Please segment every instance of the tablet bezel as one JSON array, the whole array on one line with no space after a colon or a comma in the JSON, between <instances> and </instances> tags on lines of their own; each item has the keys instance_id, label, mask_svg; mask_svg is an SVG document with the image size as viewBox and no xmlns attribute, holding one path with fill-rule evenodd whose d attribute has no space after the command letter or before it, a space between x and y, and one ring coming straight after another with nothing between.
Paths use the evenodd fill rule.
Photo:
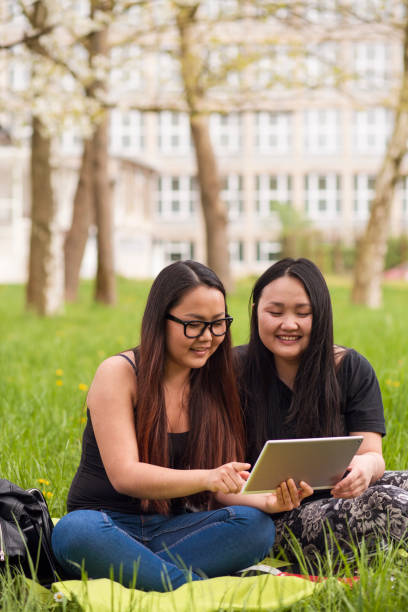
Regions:
<instances>
[{"instance_id":1,"label":"tablet bezel","mask_svg":"<svg viewBox=\"0 0 408 612\"><path fill-rule=\"evenodd\" d=\"M242 489L243 494L267 493L275 491L277 486L284 480L293 478L298 485L300 480L304 480L315 490L331 489L343 476L351 460L358 450L363 440L363 436L341 436L337 437L309 438L299 439L267 440L252 470L249 478ZM284 457L291 453L291 457L286 457L287 463L292 464L287 467L280 464L276 457ZM272 485L265 487L265 479ZM312 481L309 483L307 477Z\"/></svg>"}]
</instances>

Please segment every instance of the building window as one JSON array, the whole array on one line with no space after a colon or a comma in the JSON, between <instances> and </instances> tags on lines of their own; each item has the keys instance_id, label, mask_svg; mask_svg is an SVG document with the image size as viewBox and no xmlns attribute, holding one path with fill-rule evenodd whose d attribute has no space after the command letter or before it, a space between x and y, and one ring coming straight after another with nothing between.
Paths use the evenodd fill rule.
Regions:
<instances>
[{"instance_id":1,"label":"building window","mask_svg":"<svg viewBox=\"0 0 408 612\"><path fill-rule=\"evenodd\" d=\"M353 44L354 66L354 71L356 75L355 85L357 88L367 90L389 88L391 81L391 48L389 44L377 42L358 42Z\"/></svg>"},{"instance_id":2,"label":"building window","mask_svg":"<svg viewBox=\"0 0 408 612\"><path fill-rule=\"evenodd\" d=\"M114 155L122 155L127 156L139 153L143 148L143 114L138 111L131 111L125 112L117 110L112 110L110 118L110 152Z\"/></svg>"},{"instance_id":3,"label":"building window","mask_svg":"<svg viewBox=\"0 0 408 612\"><path fill-rule=\"evenodd\" d=\"M339 64L339 48L337 43L331 42L327 42L308 46L307 48L305 62L306 82L306 86L311 87L333 87L336 82L336 68Z\"/></svg>"},{"instance_id":4,"label":"building window","mask_svg":"<svg viewBox=\"0 0 408 612\"><path fill-rule=\"evenodd\" d=\"M271 47L263 47L259 46L258 51L260 59L255 62L252 70L255 90L259 90L264 94L264 90L268 88L268 92L273 93L273 91L281 92L289 87L295 77L296 64L298 60L293 48L283 45L274 45Z\"/></svg>"},{"instance_id":5,"label":"building window","mask_svg":"<svg viewBox=\"0 0 408 612\"><path fill-rule=\"evenodd\" d=\"M231 174L223 178L221 193L221 198L226 204L228 211L228 216L230 220L239 218L243 212L243 176L235 174Z\"/></svg>"},{"instance_id":6,"label":"building window","mask_svg":"<svg viewBox=\"0 0 408 612\"><path fill-rule=\"evenodd\" d=\"M400 186L402 203L402 213L404 218L408 220L408 177L404 176L401 180Z\"/></svg>"},{"instance_id":7,"label":"building window","mask_svg":"<svg viewBox=\"0 0 408 612\"><path fill-rule=\"evenodd\" d=\"M194 243L191 241L168 241L163 243L163 253L164 257L165 265L169 264L175 261L191 259L194 259Z\"/></svg>"},{"instance_id":8,"label":"building window","mask_svg":"<svg viewBox=\"0 0 408 612\"><path fill-rule=\"evenodd\" d=\"M144 85L144 77L142 69L143 64L142 57L142 49L138 46L133 44L131 45L113 47L111 51L111 60L110 83L111 88L117 93L119 88L125 91L140 91Z\"/></svg>"},{"instance_id":9,"label":"building window","mask_svg":"<svg viewBox=\"0 0 408 612\"><path fill-rule=\"evenodd\" d=\"M266 112L262 111L256 113L255 140L255 147L259 153L265 153L288 154L291 152L292 144L292 132L293 112Z\"/></svg>"},{"instance_id":10,"label":"building window","mask_svg":"<svg viewBox=\"0 0 408 612\"><path fill-rule=\"evenodd\" d=\"M373 155L380 155L384 153L388 139L391 133L392 127L392 114L390 110L383 108L373 108L368 110L354 111L353 118L353 148L355 153Z\"/></svg>"},{"instance_id":11,"label":"building window","mask_svg":"<svg viewBox=\"0 0 408 612\"><path fill-rule=\"evenodd\" d=\"M256 261L261 262L273 262L277 260L279 256L281 250L281 246L279 242L273 241L264 240L262 241L256 241Z\"/></svg>"},{"instance_id":12,"label":"building window","mask_svg":"<svg viewBox=\"0 0 408 612\"><path fill-rule=\"evenodd\" d=\"M306 153L315 154L334 154L340 152L340 114L338 110L332 109L313 109L304 112L304 129L305 137L304 144Z\"/></svg>"},{"instance_id":13,"label":"building window","mask_svg":"<svg viewBox=\"0 0 408 612\"><path fill-rule=\"evenodd\" d=\"M30 70L25 61L24 57L19 49L17 49L12 51L12 53L6 69L8 72L8 86L13 91L25 91L29 87L30 81Z\"/></svg>"},{"instance_id":14,"label":"building window","mask_svg":"<svg viewBox=\"0 0 408 612\"><path fill-rule=\"evenodd\" d=\"M159 147L162 153L171 154L187 155L191 152L192 144L190 130L189 119L187 113L164 111L158 114L159 120Z\"/></svg>"},{"instance_id":15,"label":"building window","mask_svg":"<svg viewBox=\"0 0 408 612\"><path fill-rule=\"evenodd\" d=\"M180 93L183 89L183 85L180 70L180 65L178 59L172 55L171 51L168 52L164 51L157 54L157 83L158 93Z\"/></svg>"},{"instance_id":16,"label":"building window","mask_svg":"<svg viewBox=\"0 0 408 612\"><path fill-rule=\"evenodd\" d=\"M208 54L208 65L213 76L214 84L210 89L214 92L225 94L227 89L234 90L241 84L243 72L239 69L242 62L241 58L243 51L238 44L222 44ZM221 75L221 79L217 79L217 75ZM236 70L234 65L237 66Z\"/></svg>"},{"instance_id":17,"label":"building window","mask_svg":"<svg viewBox=\"0 0 408 612\"><path fill-rule=\"evenodd\" d=\"M292 198L292 177L289 175L257 175L255 179L256 205L256 212L261 217L268 217L273 215L277 204L291 204Z\"/></svg>"},{"instance_id":18,"label":"building window","mask_svg":"<svg viewBox=\"0 0 408 612\"><path fill-rule=\"evenodd\" d=\"M244 244L242 240L234 240L230 241L228 246L230 261L233 263L244 262Z\"/></svg>"},{"instance_id":19,"label":"building window","mask_svg":"<svg viewBox=\"0 0 408 612\"><path fill-rule=\"evenodd\" d=\"M163 219L174 220L189 219L194 215L197 209L198 201L198 191L195 178L188 176L160 176L157 181L157 191L156 196L158 216Z\"/></svg>"},{"instance_id":20,"label":"building window","mask_svg":"<svg viewBox=\"0 0 408 612\"><path fill-rule=\"evenodd\" d=\"M305 17L308 21L316 24L325 25L329 23L332 25L340 20L341 12L339 12L338 0L316 0L309 6L305 2Z\"/></svg>"},{"instance_id":21,"label":"building window","mask_svg":"<svg viewBox=\"0 0 408 612\"><path fill-rule=\"evenodd\" d=\"M323 175L321 174L311 173L305 176L305 209L308 217L313 220L320 221L323 219L333 219L337 217L341 209L341 177L333 173Z\"/></svg>"},{"instance_id":22,"label":"building window","mask_svg":"<svg viewBox=\"0 0 408 612\"><path fill-rule=\"evenodd\" d=\"M375 176L366 174L358 174L354 176L354 215L356 219L365 220L368 218L374 193L375 183Z\"/></svg>"},{"instance_id":23,"label":"building window","mask_svg":"<svg viewBox=\"0 0 408 612\"><path fill-rule=\"evenodd\" d=\"M222 155L235 154L239 153L241 146L241 115L237 113L224 114L214 113L210 117L210 123L211 139L217 153Z\"/></svg>"}]
</instances>

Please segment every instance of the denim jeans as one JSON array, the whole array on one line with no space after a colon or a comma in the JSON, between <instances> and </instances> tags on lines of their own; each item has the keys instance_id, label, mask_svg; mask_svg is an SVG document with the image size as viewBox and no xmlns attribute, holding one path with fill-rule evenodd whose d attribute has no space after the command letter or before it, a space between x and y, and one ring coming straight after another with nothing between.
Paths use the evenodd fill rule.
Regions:
<instances>
[{"instance_id":1,"label":"denim jeans","mask_svg":"<svg viewBox=\"0 0 408 612\"><path fill-rule=\"evenodd\" d=\"M243 506L230 506L211 511L199 512L188 512L175 516L151 515L135 515L105 510L77 510L66 515L55 526L52 536L52 545L56 557L64 569L74 578L81 577L81 566L85 569L89 578L111 577L126 586L132 585L139 589L162 591L178 587L188 580L200 580L204 578L231 574L265 557L273 546L275 535L275 528L270 516L255 508Z\"/></svg>"}]
</instances>

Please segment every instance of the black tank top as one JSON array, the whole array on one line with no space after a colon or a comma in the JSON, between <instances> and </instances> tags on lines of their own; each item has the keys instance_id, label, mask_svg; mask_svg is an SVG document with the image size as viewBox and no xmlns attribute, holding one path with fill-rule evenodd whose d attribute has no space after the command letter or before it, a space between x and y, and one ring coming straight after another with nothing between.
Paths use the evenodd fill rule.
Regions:
<instances>
[{"instance_id":1,"label":"black tank top","mask_svg":"<svg viewBox=\"0 0 408 612\"><path fill-rule=\"evenodd\" d=\"M89 410L87 410L87 423L83 434L81 459L80 464L72 482L68 495L67 506L69 512L80 509L102 509L130 513L141 513L140 500L117 492L113 487L106 473L95 437ZM169 466L176 469L184 468L183 459L188 440L188 432L168 434L169 448ZM171 503L171 513L176 514L184 511L183 499L173 499ZM125 356L120 354L129 361L136 372L133 362Z\"/></svg>"}]
</instances>

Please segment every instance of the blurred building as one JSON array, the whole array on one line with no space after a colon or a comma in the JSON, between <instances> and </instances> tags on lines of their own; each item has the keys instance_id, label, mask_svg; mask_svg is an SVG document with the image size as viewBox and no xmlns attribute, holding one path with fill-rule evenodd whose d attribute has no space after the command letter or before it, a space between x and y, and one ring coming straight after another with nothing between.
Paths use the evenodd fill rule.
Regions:
<instances>
[{"instance_id":1,"label":"blurred building","mask_svg":"<svg viewBox=\"0 0 408 612\"><path fill-rule=\"evenodd\" d=\"M318 228L327 240L339 240L351 244L364 227L368 217L375 179L392 126L391 105L402 64L400 40L392 38L379 23L379 28L366 27L339 29L337 39L319 44L318 53L310 52L305 55L302 68L319 87L288 89L283 81L291 78L294 60L288 45L279 44L272 55L257 62L251 69L253 90L260 92L258 104L252 102L239 111L210 114L211 133L222 178L222 197L229 209L229 250L233 272L236 276L259 272L279 255L281 226L275 203L294 207ZM111 177L115 210L116 267L119 273L131 277L153 276L167 263L180 258L205 259L204 229L196 177L196 168L187 113L174 111L148 112L115 109L111 113L110 151L111 155ZM0 141L0 281L21 281L25 277L29 230L28 146L26 139L16 148L11 137ZM143 52L134 45L131 49L116 51L118 68L112 71L112 85L127 83L127 102L136 107L138 99L167 94L169 100L180 98L181 84L176 61L163 51L141 58ZM55 192L58 203L60 232L64 233L69 226L82 140L73 131L65 133L59 142L55 159ZM408 181L405 177L396 189L391 222L391 233L398 234L408 229ZM2 78L7 86L18 91L27 85L27 75L17 60ZM304 34L313 42L313 26L318 41L329 17L323 10L309 15L311 26ZM340 92L334 85L333 67L339 63L347 67L348 75L358 75ZM91 235L83 266L83 275L93 275L96 264L95 239ZM123 67L130 54L134 67L129 73ZM227 85L232 85L239 76L230 74ZM282 81L276 80L277 65L282 74ZM333 5L333 0L326 0L319 5ZM229 50L238 48L236 42L231 42ZM218 3L206 0L210 8ZM272 78L275 86L268 89Z\"/></svg>"}]
</instances>

